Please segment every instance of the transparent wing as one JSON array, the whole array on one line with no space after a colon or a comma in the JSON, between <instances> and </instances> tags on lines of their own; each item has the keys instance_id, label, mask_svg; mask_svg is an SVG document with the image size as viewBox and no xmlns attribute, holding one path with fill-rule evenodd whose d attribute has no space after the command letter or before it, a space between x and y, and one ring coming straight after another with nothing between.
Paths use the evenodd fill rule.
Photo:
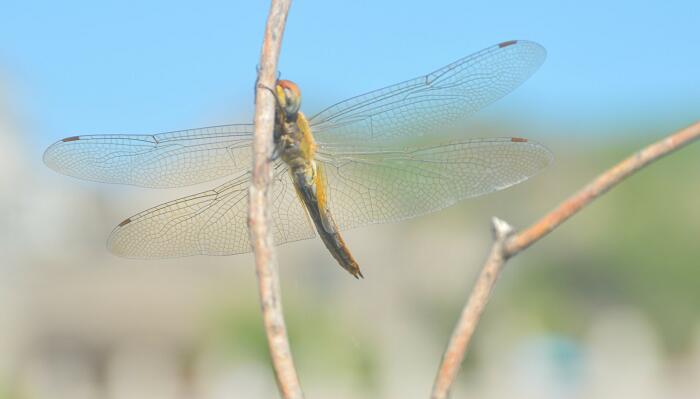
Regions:
<instances>
[{"instance_id":1,"label":"transparent wing","mask_svg":"<svg viewBox=\"0 0 700 399\"><path fill-rule=\"evenodd\" d=\"M361 145L371 141L379 143L398 138L406 139L423 135L449 123L472 114L509 93L532 75L545 59L546 51L537 43L525 41L511 41L498 44L466 57L426 75L351 98L329 107L309 119L319 145L343 143Z\"/></svg>"},{"instance_id":2,"label":"transparent wing","mask_svg":"<svg viewBox=\"0 0 700 399\"><path fill-rule=\"evenodd\" d=\"M228 255L249 252L250 248L247 225L249 173L212 190L166 203L140 213L122 222L112 233L108 241L108 246L112 252L120 256L140 258L178 257L202 254L211 255ZM274 239L276 244L311 238L316 235L306 213L299 201L286 167L278 161L271 193L271 209Z\"/></svg>"},{"instance_id":3,"label":"transparent wing","mask_svg":"<svg viewBox=\"0 0 700 399\"><path fill-rule=\"evenodd\" d=\"M440 210L462 199L481 195L506 188L523 181L537 173L551 162L552 156L548 149L537 143L518 138L498 138L494 139L477 139L414 150L366 150L325 152L318 155L326 174L330 209L340 229L348 229L370 224L397 221Z\"/></svg>"},{"instance_id":4,"label":"transparent wing","mask_svg":"<svg viewBox=\"0 0 700 399\"><path fill-rule=\"evenodd\" d=\"M239 173L250 168L251 162L251 152L250 148L253 126L242 124L193 129L152 135L89 135L69 137L55 143L48 148L44 155L44 162L57 172L82 179L110 183L128 184L145 187L160 188L183 186L211 180L224 176Z\"/></svg>"}]
</instances>

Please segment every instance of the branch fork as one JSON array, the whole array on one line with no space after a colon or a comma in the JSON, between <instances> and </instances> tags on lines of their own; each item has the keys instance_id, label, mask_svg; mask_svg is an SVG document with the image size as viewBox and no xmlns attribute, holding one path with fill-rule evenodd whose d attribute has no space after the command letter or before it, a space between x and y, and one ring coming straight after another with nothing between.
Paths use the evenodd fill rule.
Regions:
<instances>
[{"instance_id":1,"label":"branch fork","mask_svg":"<svg viewBox=\"0 0 700 399\"><path fill-rule=\"evenodd\" d=\"M505 262L548 234L583 208L633 174L657 160L695 141L700 139L700 121L648 146L615 165L600 175L578 192L570 197L531 226L516 234L508 223L497 218L492 218L492 227L494 239L489 255L477 279L467 302L454 329L440 364L431 395L431 399L443 399L447 397L456 377L474 332Z\"/></svg>"}]
</instances>

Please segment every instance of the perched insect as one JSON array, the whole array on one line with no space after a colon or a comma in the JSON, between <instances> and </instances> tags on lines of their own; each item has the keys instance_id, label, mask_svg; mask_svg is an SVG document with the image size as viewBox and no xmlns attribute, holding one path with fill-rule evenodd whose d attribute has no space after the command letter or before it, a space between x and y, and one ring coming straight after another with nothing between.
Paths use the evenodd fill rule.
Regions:
<instances>
[{"instance_id":1,"label":"perched insect","mask_svg":"<svg viewBox=\"0 0 700 399\"><path fill-rule=\"evenodd\" d=\"M339 232L368 224L403 220L442 209L462 199L485 194L508 187L531 177L551 162L551 153L539 144L518 137L471 139L426 146L415 145L416 137L436 135L436 130L471 114L507 94L533 74L545 59L545 50L538 44L526 41L508 41L488 48L452 63L429 74L339 102L308 118L300 111L301 93L292 81L280 80L273 90L277 99L274 173L271 199L274 239L277 244L315 237L316 231L339 264L356 277L362 277L358 264L350 253ZM236 124L149 135L84 135L65 138L50 146L44 154L44 162L56 171L82 179L157 188L184 186L229 176L234 178L215 189L162 204L124 220L113 231L108 241L109 249L117 255L140 258L174 257L200 254L225 255L250 252L246 222L253 125Z\"/></svg>"}]
</instances>

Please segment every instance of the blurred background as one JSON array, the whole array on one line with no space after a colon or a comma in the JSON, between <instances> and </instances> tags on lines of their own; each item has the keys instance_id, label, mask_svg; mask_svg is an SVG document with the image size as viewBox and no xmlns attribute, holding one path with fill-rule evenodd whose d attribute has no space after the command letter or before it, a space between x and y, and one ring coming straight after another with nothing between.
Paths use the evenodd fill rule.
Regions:
<instances>
[{"instance_id":1,"label":"blurred background","mask_svg":"<svg viewBox=\"0 0 700 399\"><path fill-rule=\"evenodd\" d=\"M149 133L251 120L253 85L268 3L264 2L17 2L4 2L0 25L0 399L165 398L268 398L277 396L263 332L251 255L148 261L115 258L104 247L111 228L126 217L162 202L216 186L217 182L182 190L151 190L83 182L53 173L41 163L43 149L61 137L96 133ZM407 222L352 230L344 236L367 277L359 282L340 269L318 239L279 247L284 302L294 354L308 398L426 398L445 344L490 243L489 219L495 215L524 228L614 162L640 147L697 120L700 103L700 34L697 30L700 4L692 1L480 2L437 0L429 2L295 2L289 17L280 66L281 76L295 80L303 90L307 114L352 95L422 74L490 45L510 39L530 39L545 45L550 55L544 65L522 88L473 117L464 129L466 137L524 136L546 144L556 156L550 168L522 185ZM454 397L509 398L696 398L700 389L700 250L696 242L700 234L700 145L695 144L639 173L511 262L501 278L454 389Z\"/></svg>"}]
</instances>

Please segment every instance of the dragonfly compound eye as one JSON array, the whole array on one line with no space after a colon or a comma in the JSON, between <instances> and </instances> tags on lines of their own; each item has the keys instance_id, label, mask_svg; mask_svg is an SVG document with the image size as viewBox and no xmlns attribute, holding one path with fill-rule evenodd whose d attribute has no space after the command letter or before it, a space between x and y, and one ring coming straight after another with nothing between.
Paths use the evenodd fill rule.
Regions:
<instances>
[{"instance_id":1,"label":"dragonfly compound eye","mask_svg":"<svg viewBox=\"0 0 700 399\"><path fill-rule=\"evenodd\" d=\"M300 108L301 102L301 97L300 92L296 84L290 81L286 80L280 80L277 87L282 89L284 96L284 100L281 104L284 110L288 117L294 117L298 112Z\"/></svg>"},{"instance_id":2,"label":"dragonfly compound eye","mask_svg":"<svg viewBox=\"0 0 700 399\"><path fill-rule=\"evenodd\" d=\"M285 110L287 116L292 117L297 114L300 108L300 99L295 93L290 90L285 88L284 90L286 99Z\"/></svg>"}]
</instances>

